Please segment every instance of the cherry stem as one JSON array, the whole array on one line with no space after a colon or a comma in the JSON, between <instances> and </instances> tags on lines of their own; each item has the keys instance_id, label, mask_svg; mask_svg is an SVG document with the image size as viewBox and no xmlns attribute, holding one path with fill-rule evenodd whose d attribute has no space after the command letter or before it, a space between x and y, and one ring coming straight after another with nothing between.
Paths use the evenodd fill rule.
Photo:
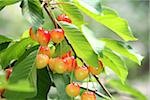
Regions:
<instances>
[{"instance_id":1,"label":"cherry stem","mask_svg":"<svg viewBox=\"0 0 150 100\"><path fill-rule=\"evenodd\" d=\"M46 2L44 5L44 8L47 13L55 26L55 28L58 28L58 24L57 23L50 12L49 11L47 7L48 7ZM112 98L111 94L110 93L99 79L96 75L93 75L94 77L102 88L105 93L111 98ZM75 55L75 58L78 58L84 65L85 66L87 67L88 66L84 61L83 59L78 56L77 55L74 49L66 37L65 38L65 39L67 43L71 48ZM94 91L93 91L94 93L96 92Z\"/></svg>"}]
</instances>

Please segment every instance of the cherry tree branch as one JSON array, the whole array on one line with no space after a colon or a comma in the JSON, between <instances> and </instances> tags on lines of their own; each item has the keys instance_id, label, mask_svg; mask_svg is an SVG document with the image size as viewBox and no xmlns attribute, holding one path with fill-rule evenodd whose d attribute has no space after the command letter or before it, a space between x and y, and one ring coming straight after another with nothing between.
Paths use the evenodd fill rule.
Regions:
<instances>
[{"instance_id":1,"label":"cherry tree branch","mask_svg":"<svg viewBox=\"0 0 150 100\"><path fill-rule=\"evenodd\" d=\"M43 6L48 15L54 24L55 28L58 28L57 22L56 22L51 13L51 11L50 13L47 7L47 3L45 3L44 6Z\"/></svg>"},{"instance_id":2,"label":"cherry tree branch","mask_svg":"<svg viewBox=\"0 0 150 100\"><path fill-rule=\"evenodd\" d=\"M110 93L102 83L96 75L93 75L93 76L97 81L102 88L105 93L111 98L112 97ZM44 7L44 8L52 21L55 26L55 28L58 28L58 25L54 18L52 16L47 7L47 5L45 2ZM80 60L84 65L85 66L87 67L89 65L86 64L82 58L78 57L74 49L66 37L65 38L65 39L67 43L71 48L75 55L75 58L81 59Z\"/></svg>"}]
</instances>

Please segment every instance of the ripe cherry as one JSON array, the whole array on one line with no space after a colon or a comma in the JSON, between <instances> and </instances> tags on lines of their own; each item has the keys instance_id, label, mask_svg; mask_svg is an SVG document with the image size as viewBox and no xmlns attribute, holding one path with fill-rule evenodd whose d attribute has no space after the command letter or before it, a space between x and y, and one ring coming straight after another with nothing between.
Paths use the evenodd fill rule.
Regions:
<instances>
[{"instance_id":1,"label":"ripe cherry","mask_svg":"<svg viewBox=\"0 0 150 100\"><path fill-rule=\"evenodd\" d=\"M84 67L77 67L75 70L75 76L76 80L80 80L79 81L83 80L88 77L88 71L87 67L83 66Z\"/></svg>"},{"instance_id":2,"label":"ripe cherry","mask_svg":"<svg viewBox=\"0 0 150 100\"><path fill-rule=\"evenodd\" d=\"M72 51L71 50L66 53L62 55L62 57L63 59L68 57L72 57L71 56Z\"/></svg>"},{"instance_id":3,"label":"ripe cherry","mask_svg":"<svg viewBox=\"0 0 150 100\"><path fill-rule=\"evenodd\" d=\"M70 83L72 84L68 84L66 87L66 92L69 96L74 97L78 96L80 92L80 86L76 83Z\"/></svg>"},{"instance_id":4,"label":"ripe cherry","mask_svg":"<svg viewBox=\"0 0 150 100\"><path fill-rule=\"evenodd\" d=\"M67 67L67 72L71 72L76 68L77 64L77 62L75 58L73 57L75 56L70 56L72 57L67 57L63 59L65 63L65 64Z\"/></svg>"},{"instance_id":5,"label":"ripe cherry","mask_svg":"<svg viewBox=\"0 0 150 100\"><path fill-rule=\"evenodd\" d=\"M58 44L59 43L64 39L64 33L63 29L54 29L50 32L52 33L50 34L53 42Z\"/></svg>"},{"instance_id":6,"label":"ripe cherry","mask_svg":"<svg viewBox=\"0 0 150 100\"><path fill-rule=\"evenodd\" d=\"M96 100L96 97L94 93L89 91L84 92L81 96L81 100Z\"/></svg>"},{"instance_id":7,"label":"ripe cherry","mask_svg":"<svg viewBox=\"0 0 150 100\"><path fill-rule=\"evenodd\" d=\"M50 48L47 46L40 46L39 49L39 54L44 54L50 57Z\"/></svg>"},{"instance_id":8,"label":"ripe cherry","mask_svg":"<svg viewBox=\"0 0 150 100\"><path fill-rule=\"evenodd\" d=\"M54 58L49 60L49 65L52 71L56 72L57 73L61 74L65 72L66 72L67 68L65 65L64 61L62 60L64 59L58 58Z\"/></svg>"},{"instance_id":9,"label":"ripe cherry","mask_svg":"<svg viewBox=\"0 0 150 100\"><path fill-rule=\"evenodd\" d=\"M8 80L12 72L12 68L11 67L7 69L6 70L6 80Z\"/></svg>"},{"instance_id":10,"label":"ripe cherry","mask_svg":"<svg viewBox=\"0 0 150 100\"><path fill-rule=\"evenodd\" d=\"M37 31L37 41L38 41L40 45L45 46L47 46L50 40L50 32L46 30L45 30L41 27L39 27Z\"/></svg>"},{"instance_id":11,"label":"ripe cherry","mask_svg":"<svg viewBox=\"0 0 150 100\"><path fill-rule=\"evenodd\" d=\"M37 37L35 33L33 31L32 27L30 27L29 32L29 34L31 38L32 39L36 41L37 41Z\"/></svg>"},{"instance_id":12,"label":"ripe cherry","mask_svg":"<svg viewBox=\"0 0 150 100\"><path fill-rule=\"evenodd\" d=\"M64 21L70 23L72 23L71 19L69 19L69 17L65 14L60 14L57 19L59 21Z\"/></svg>"},{"instance_id":13,"label":"ripe cherry","mask_svg":"<svg viewBox=\"0 0 150 100\"><path fill-rule=\"evenodd\" d=\"M102 72L103 68L103 65L101 61L99 60L98 64L99 62L99 66L98 67L94 67L90 66L88 67L89 71L90 72L94 75L98 75Z\"/></svg>"},{"instance_id":14,"label":"ripe cherry","mask_svg":"<svg viewBox=\"0 0 150 100\"><path fill-rule=\"evenodd\" d=\"M46 55L42 54L38 54L36 58L36 60L35 64L38 69L42 69L43 68L47 66L45 65L47 65L49 61L49 57Z\"/></svg>"}]
</instances>

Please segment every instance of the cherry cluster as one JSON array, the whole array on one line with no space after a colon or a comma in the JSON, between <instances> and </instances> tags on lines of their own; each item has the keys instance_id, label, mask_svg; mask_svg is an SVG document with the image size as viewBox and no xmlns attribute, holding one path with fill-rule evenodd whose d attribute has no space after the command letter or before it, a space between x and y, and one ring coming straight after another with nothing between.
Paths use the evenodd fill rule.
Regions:
<instances>
[{"instance_id":1,"label":"cherry cluster","mask_svg":"<svg viewBox=\"0 0 150 100\"><path fill-rule=\"evenodd\" d=\"M47 66L45 65L49 65L50 70L54 73L56 73L60 74L73 72L75 77L77 81L81 81L87 78L89 74L90 73L94 75L96 75L100 74L103 69L103 66L101 61L99 61L99 65L98 67L88 66L78 66L76 58L70 54L73 52L71 51L70 51L65 54L61 57L59 57L53 58L52 56L55 52L55 47L50 49L48 46L48 44L51 40L55 43L57 44L61 43L65 36L64 35L64 30L62 29L57 28L50 31L45 30L41 27L39 27L36 34L33 32L32 27L31 27L29 31L30 35L31 38L39 43L40 45L37 57L36 58L35 64L38 69L42 69L43 68ZM66 86L66 92L69 96L74 97L78 96L80 92L80 85L79 87L78 83L72 82ZM82 94L81 99L82 100L96 100L96 97L94 93L89 91L86 91ZM72 23L72 22L69 18L69 17L64 14L60 14L57 19L58 21L62 21L70 23Z\"/></svg>"}]
</instances>

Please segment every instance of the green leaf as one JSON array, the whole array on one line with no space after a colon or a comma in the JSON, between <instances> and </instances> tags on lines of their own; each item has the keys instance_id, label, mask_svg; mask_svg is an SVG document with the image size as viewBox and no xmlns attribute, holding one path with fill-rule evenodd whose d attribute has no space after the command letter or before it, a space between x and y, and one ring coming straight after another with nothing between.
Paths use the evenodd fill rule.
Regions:
<instances>
[{"instance_id":1,"label":"green leaf","mask_svg":"<svg viewBox=\"0 0 150 100\"><path fill-rule=\"evenodd\" d=\"M35 42L33 41L29 38L27 38L22 40L18 42L17 42L10 46L2 52L0 54L0 65L4 68L6 68L9 63L13 60L17 60L25 51L28 45L31 45Z\"/></svg>"},{"instance_id":2,"label":"green leaf","mask_svg":"<svg viewBox=\"0 0 150 100\"><path fill-rule=\"evenodd\" d=\"M66 76L64 76L61 74L54 74L52 75L54 83L57 89L59 97L59 100L61 98L63 100L71 100L71 98L66 94L65 89L67 84L69 84L69 80L67 81L65 77Z\"/></svg>"},{"instance_id":3,"label":"green leaf","mask_svg":"<svg viewBox=\"0 0 150 100\"><path fill-rule=\"evenodd\" d=\"M112 52L112 51L108 49L105 49L101 52L103 53L103 57L101 58L104 64L104 66L106 66L113 70L118 77L119 77L123 84L124 82L125 81L128 74L128 71L125 64L121 58L116 54Z\"/></svg>"},{"instance_id":4,"label":"green leaf","mask_svg":"<svg viewBox=\"0 0 150 100\"><path fill-rule=\"evenodd\" d=\"M18 2L22 0L0 0L0 10L2 10L5 6L17 3Z\"/></svg>"},{"instance_id":5,"label":"green leaf","mask_svg":"<svg viewBox=\"0 0 150 100\"><path fill-rule=\"evenodd\" d=\"M42 68L44 69L38 69L37 72L37 92L36 96L31 99L31 100L35 100L39 99L42 100L46 100L47 99L47 95L49 91L51 83L51 82L47 68Z\"/></svg>"},{"instance_id":6,"label":"green leaf","mask_svg":"<svg viewBox=\"0 0 150 100\"><path fill-rule=\"evenodd\" d=\"M60 44L56 46L56 50L54 56L55 57L60 56L60 57L66 53L71 50L71 49L65 40L63 40Z\"/></svg>"},{"instance_id":7,"label":"green leaf","mask_svg":"<svg viewBox=\"0 0 150 100\"><path fill-rule=\"evenodd\" d=\"M64 13L68 14L66 15L69 16L70 19L72 20L73 24L77 25L75 26L80 26L85 23L84 22L83 16L79 9L72 3L66 3L68 4L60 5L61 9L65 12ZM62 0L60 0L60 1L61 1Z\"/></svg>"},{"instance_id":8,"label":"green leaf","mask_svg":"<svg viewBox=\"0 0 150 100\"><path fill-rule=\"evenodd\" d=\"M22 10L22 12L25 18L29 21L31 25L34 25L39 26L43 24L44 20L42 19L44 19L42 10L41 5L39 1L40 0L23 0L21 4Z\"/></svg>"},{"instance_id":9,"label":"green leaf","mask_svg":"<svg viewBox=\"0 0 150 100\"><path fill-rule=\"evenodd\" d=\"M105 6L102 6L102 14L105 15L113 15L117 17L118 15L118 13L114 10L109 7Z\"/></svg>"},{"instance_id":10,"label":"green leaf","mask_svg":"<svg viewBox=\"0 0 150 100\"><path fill-rule=\"evenodd\" d=\"M30 55L29 55L21 62L17 64L13 67L13 71L9 79L9 83L7 84L14 84L20 81L26 82L24 83L20 84L18 88L21 90L25 90L26 89L31 88L32 91L24 92L18 91L14 91L6 90L5 94L6 98L11 99L17 100L20 99L28 98L32 97L36 95L36 82L37 78L36 73L36 67L34 65L35 60L37 52L37 51L32 52Z\"/></svg>"},{"instance_id":11,"label":"green leaf","mask_svg":"<svg viewBox=\"0 0 150 100\"><path fill-rule=\"evenodd\" d=\"M122 38L126 41L131 41L138 40L133 36L127 21L123 19L118 16L114 15L115 14L106 13L106 10L100 14L99 15L99 11L98 11L89 5L80 0L74 0L75 4L79 9L92 18L98 22L104 25L109 28ZM110 8L109 11L110 13Z\"/></svg>"},{"instance_id":12,"label":"green leaf","mask_svg":"<svg viewBox=\"0 0 150 100\"><path fill-rule=\"evenodd\" d=\"M93 0L91 3L91 0L81 0L83 1L94 8L99 11L100 14L102 9L101 4L101 0Z\"/></svg>"},{"instance_id":13,"label":"green leaf","mask_svg":"<svg viewBox=\"0 0 150 100\"><path fill-rule=\"evenodd\" d=\"M0 35L0 44L7 42L11 42L12 40L2 35Z\"/></svg>"},{"instance_id":14,"label":"green leaf","mask_svg":"<svg viewBox=\"0 0 150 100\"><path fill-rule=\"evenodd\" d=\"M143 58L144 57L135 52L136 51L132 49L131 46L128 45L120 41L109 39L100 39L106 43L105 47L106 46L108 48L109 48L114 51L124 56L137 63L140 65L141 65L141 62Z\"/></svg>"},{"instance_id":15,"label":"green leaf","mask_svg":"<svg viewBox=\"0 0 150 100\"><path fill-rule=\"evenodd\" d=\"M104 42L99 40L95 37L94 38L94 33L87 27L86 26L82 26L82 31L84 35L85 36L92 47L96 54L98 54L102 51L101 50L105 49L104 48L105 43Z\"/></svg>"},{"instance_id":16,"label":"green leaf","mask_svg":"<svg viewBox=\"0 0 150 100\"><path fill-rule=\"evenodd\" d=\"M63 22L61 22L59 23L62 28L64 29L65 33L66 36L69 42L69 44L70 42L75 51L78 57L82 58L88 65L93 66L93 67L98 66L98 57L95 52L94 52L92 48L85 37L84 36L81 32L75 25Z\"/></svg>"},{"instance_id":17,"label":"green leaf","mask_svg":"<svg viewBox=\"0 0 150 100\"><path fill-rule=\"evenodd\" d=\"M147 100L146 96L145 96L140 92L134 88L127 84L122 84L119 80L115 80L113 79L108 82L110 86L117 90L117 91L132 95L133 96L137 99L135 100Z\"/></svg>"}]
</instances>

